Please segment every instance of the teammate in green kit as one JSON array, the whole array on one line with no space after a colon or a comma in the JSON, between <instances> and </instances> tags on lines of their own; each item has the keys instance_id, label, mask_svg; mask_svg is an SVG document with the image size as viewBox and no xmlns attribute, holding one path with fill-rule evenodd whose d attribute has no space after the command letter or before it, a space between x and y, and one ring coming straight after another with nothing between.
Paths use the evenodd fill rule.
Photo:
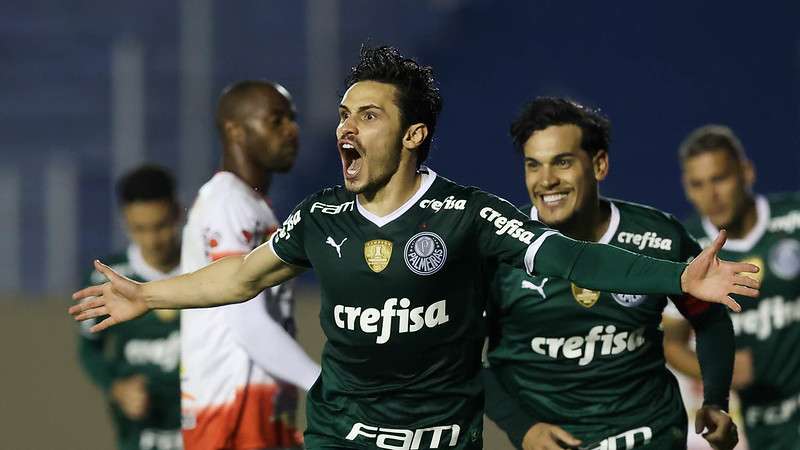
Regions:
<instances>
[{"instance_id":1,"label":"teammate in green kit","mask_svg":"<svg viewBox=\"0 0 800 450\"><path fill-rule=\"evenodd\" d=\"M668 300L667 296L598 292L553 276L529 275L518 267L500 263L494 278L491 301L487 309L490 331L488 359L489 367L483 373L486 384L486 414L507 432L516 447L531 450L561 448L582 444L585 449L673 449L686 447L686 417L677 383L664 364L660 316ZM673 216L643 205L600 197L598 185L608 174L609 162L610 122L597 111L562 98L539 98L527 104L510 128L515 147L522 153L526 188L533 204L522 211L571 238L609 244L641 254L674 261L686 261L701 252L700 248ZM731 449L737 442L736 428L726 413L734 353L732 325L724 307L677 296L670 297L692 324L697 334L706 397L704 410L698 417L697 430L710 429L706 439L718 449Z\"/></svg>"},{"instance_id":2,"label":"teammate in green kit","mask_svg":"<svg viewBox=\"0 0 800 450\"><path fill-rule=\"evenodd\" d=\"M88 331L95 323L93 319L82 323L79 344L80 362L91 379L106 395L116 429L118 446L122 450L176 450L181 448L179 383L180 323L177 311L156 310L147 313L138 319L98 333ZM181 215L172 176L163 169L153 166L144 166L131 171L118 181L117 190L121 211L131 243L125 253L107 258L107 263L117 272L138 282L152 281L179 274L180 236ZM86 284L102 284L106 279L99 271L92 271Z\"/></svg>"},{"instance_id":3,"label":"teammate in green kit","mask_svg":"<svg viewBox=\"0 0 800 450\"><path fill-rule=\"evenodd\" d=\"M729 128L717 125L707 125L692 132L681 146L679 156L683 172L683 183L686 195L699 215L685 224L705 247L716 237L719 229L726 228L731 237L720 252L726 258L747 262L761 267L757 276L762 283L761 294L756 302L745 302L743 313L732 316L737 348L733 379L740 398L747 439L750 450L782 450L797 449L800 444L800 310L800 197L796 194L766 197L752 193L756 170L745 154L742 144ZM691 376L698 376L697 363L685 340L671 337L688 335L680 322L668 321L671 326L665 327L669 344L668 360L673 367Z\"/></svg>"},{"instance_id":4,"label":"teammate in green kit","mask_svg":"<svg viewBox=\"0 0 800 450\"><path fill-rule=\"evenodd\" d=\"M91 287L74 294L75 299L98 296L71 309L77 320L111 314L93 329L100 330L138 316L152 308L209 306L240 302L257 292L314 267L322 290L320 321L327 338L322 358L322 374L308 395L306 445L311 450L330 448L371 449L481 449L483 390L479 377L488 268L496 260L518 265L533 273L570 279L587 288L644 294L689 292L696 297L737 307L728 296L729 292L756 295L758 282L736 273L755 270L753 266L718 261L713 247L688 264L652 259L609 246L571 240L527 217L507 202L483 191L454 183L422 165L428 154L442 102L430 68L403 57L393 47L363 48L359 64L353 68L340 103L337 141L345 185L313 193L295 209L269 242L245 256L226 258L198 271L166 281L138 284L97 263L111 281L103 287Z\"/></svg>"}]
</instances>

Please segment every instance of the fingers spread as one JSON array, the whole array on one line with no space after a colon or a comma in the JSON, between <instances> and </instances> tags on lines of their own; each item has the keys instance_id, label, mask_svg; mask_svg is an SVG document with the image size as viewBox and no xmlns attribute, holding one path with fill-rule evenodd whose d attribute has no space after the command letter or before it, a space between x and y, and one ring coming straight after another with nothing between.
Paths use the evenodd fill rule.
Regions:
<instances>
[{"instance_id":1,"label":"fingers spread","mask_svg":"<svg viewBox=\"0 0 800 450\"><path fill-rule=\"evenodd\" d=\"M72 294L73 300L81 300L90 297L102 295L102 285L97 285L95 286L91 286L78 291Z\"/></svg>"},{"instance_id":2,"label":"fingers spread","mask_svg":"<svg viewBox=\"0 0 800 450\"><path fill-rule=\"evenodd\" d=\"M742 308L741 307L732 297L728 296L727 296L722 299L721 303L725 305L733 311L736 312L741 312Z\"/></svg>"},{"instance_id":3,"label":"fingers spread","mask_svg":"<svg viewBox=\"0 0 800 450\"><path fill-rule=\"evenodd\" d=\"M75 316L75 320L80 321L103 316L108 315L108 309L104 306L100 306L102 307L93 308L79 314Z\"/></svg>"},{"instance_id":4,"label":"fingers spread","mask_svg":"<svg viewBox=\"0 0 800 450\"><path fill-rule=\"evenodd\" d=\"M69 308L68 311L71 315L75 315L94 308L100 307L105 305L105 301L100 297L96 297L82 302Z\"/></svg>"},{"instance_id":5,"label":"fingers spread","mask_svg":"<svg viewBox=\"0 0 800 450\"><path fill-rule=\"evenodd\" d=\"M725 229L721 230L716 238L710 247L714 254L718 253L723 247L727 239L727 233Z\"/></svg>"},{"instance_id":6,"label":"fingers spread","mask_svg":"<svg viewBox=\"0 0 800 450\"><path fill-rule=\"evenodd\" d=\"M735 272L740 273L758 273L760 270L758 266L748 263L744 263L736 262L738 263L731 262L727 262Z\"/></svg>"},{"instance_id":7,"label":"fingers spread","mask_svg":"<svg viewBox=\"0 0 800 450\"><path fill-rule=\"evenodd\" d=\"M759 291L760 290L745 286L735 285L731 288L731 293L735 294L754 298L759 296Z\"/></svg>"},{"instance_id":8,"label":"fingers spread","mask_svg":"<svg viewBox=\"0 0 800 450\"><path fill-rule=\"evenodd\" d=\"M99 323L95 325L90 328L90 331L94 333L104 330L116 324L116 322L113 318L109 316L109 317L105 319Z\"/></svg>"},{"instance_id":9,"label":"fingers spread","mask_svg":"<svg viewBox=\"0 0 800 450\"><path fill-rule=\"evenodd\" d=\"M760 288L760 283L756 280L749 276L739 275L734 275L734 283L738 285L745 286L755 289Z\"/></svg>"}]
</instances>

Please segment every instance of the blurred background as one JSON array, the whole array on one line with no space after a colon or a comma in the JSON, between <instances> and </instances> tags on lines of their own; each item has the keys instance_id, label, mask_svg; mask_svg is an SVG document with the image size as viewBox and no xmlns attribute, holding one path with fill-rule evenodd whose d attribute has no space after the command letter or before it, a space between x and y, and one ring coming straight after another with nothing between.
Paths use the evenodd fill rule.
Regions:
<instances>
[{"instance_id":1,"label":"blurred background","mask_svg":"<svg viewBox=\"0 0 800 450\"><path fill-rule=\"evenodd\" d=\"M520 204L526 200L520 160L511 147L507 126L524 102L537 95L564 95L600 108L612 119L611 176L601 186L604 194L650 204L683 217L691 212L681 190L676 150L683 137L695 127L710 122L728 124L739 135L758 171L757 189L762 192L797 190L800 178L800 3L787 0L754 4L735 2L603 2L451 0L390 1L342 0L265 1L261 0L86 1L6 0L0 4L0 200L0 343L1 352L0 449L111 449L111 435L100 396L79 373L74 353L75 330L64 310L71 292L96 258L124 248L124 231L119 224L112 186L121 173L145 161L155 162L175 170L185 206L218 166L220 151L213 124L214 101L223 87L236 80L262 78L280 82L294 94L301 127L301 154L293 171L274 180L271 196L279 216L319 187L340 183L341 171L333 136L345 72L357 59L362 42L393 45L435 68L445 103L428 165L454 181L478 186ZM301 299L300 340L317 355L322 342L317 323L313 275L306 277ZM75 427L89 424L92 430L88 435Z\"/></svg>"}]
</instances>

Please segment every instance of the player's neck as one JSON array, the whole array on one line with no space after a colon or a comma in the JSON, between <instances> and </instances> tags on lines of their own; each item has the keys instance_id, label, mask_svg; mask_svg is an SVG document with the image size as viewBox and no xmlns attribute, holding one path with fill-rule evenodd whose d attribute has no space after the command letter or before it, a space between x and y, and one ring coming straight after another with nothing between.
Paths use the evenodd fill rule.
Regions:
<instances>
[{"instance_id":1,"label":"player's neck","mask_svg":"<svg viewBox=\"0 0 800 450\"><path fill-rule=\"evenodd\" d=\"M742 239L748 235L753 229L755 227L758 220L758 213L754 197L750 196L747 201L742 214L741 214L726 227L729 239Z\"/></svg>"},{"instance_id":2,"label":"player's neck","mask_svg":"<svg viewBox=\"0 0 800 450\"><path fill-rule=\"evenodd\" d=\"M222 170L233 173L253 189L265 195L268 194L271 182L271 173L265 170L248 158L244 149L234 148L226 149L223 155Z\"/></svg>"},{"instance_id":3,"label":"player's neck","mask_svg":"<svg viewBox=\"0 0 800 450\"><path fill-rule=\"evenodd\" d=\"M409 165L408 161L404 161L392 176L388 182L373 192L365 192L358 194L359 204L369 212L379 217L386 216L399 208L404 204L419 190L421 185L422 175L417 172L415 165Z\"/></svg>"},{"instance_id":4,"label":"player's neck","mask_svg":"<svg viewBox=\"0 0 800 450\"><path fill-rule=\"evenodd\" d=\"M153 255L150 255L142 252L142 259L151 267L162 273L170 273L179 265L180 259L180 253L178 247L176 246L166 259L161 259L157 258Z\"/></svg>"},{"instance_id":5,"label":"player's neck","mask_svg":"<svg viewBox=\"0 0 800 450\"><path fill-rule=\"evenodd\" d=\"M569 220L556 228L563 234L574 239L594 242L598 242L607 231L610 223L611 211L610 203L606 201L602 201L597 197L591 201L589 206L578 212Z\"/></svg>"}]
</instances>

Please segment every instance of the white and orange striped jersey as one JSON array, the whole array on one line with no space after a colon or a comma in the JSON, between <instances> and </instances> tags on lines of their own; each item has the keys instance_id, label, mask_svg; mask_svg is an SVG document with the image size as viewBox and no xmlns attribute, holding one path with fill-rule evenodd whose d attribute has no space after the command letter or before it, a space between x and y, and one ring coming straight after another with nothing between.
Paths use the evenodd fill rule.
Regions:
<instances>
[{"instance_id":1,"label":"white and orange striped jersey","mask_svg":"<svg viewBox=\"0 0 800 450\"><path fill-rule=\"evenodd\" d=\"M244 303L213 308L182 310L181 315L181 387L184 445L186 450L205 450L271 448L290 448L300 445L302 439L294 428L296 401L296 385L308 390L320 371L318 366L308 358L293 339L293 301L290 285L284 284L273 288ZM248 253L264 241L277 228L278 222L266 199L231 172L219 172L202 187L190 211L183 235L181 264L183 273L194 271L222 257Z\"/></svg>"}]
</instances>

